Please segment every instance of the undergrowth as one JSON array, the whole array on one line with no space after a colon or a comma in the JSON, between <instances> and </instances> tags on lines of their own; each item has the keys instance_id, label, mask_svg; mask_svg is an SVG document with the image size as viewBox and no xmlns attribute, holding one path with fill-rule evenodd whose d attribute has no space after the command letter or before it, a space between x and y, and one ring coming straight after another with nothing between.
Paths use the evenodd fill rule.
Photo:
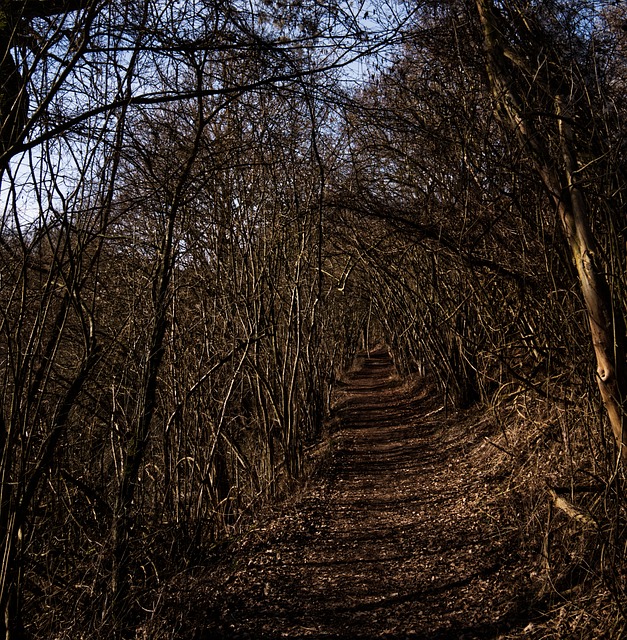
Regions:
<instances>
[{"instance_id":1,"label":"undergrowth","mask_svg":"<svg viewBox=\"0 0 627 640\"><path fill-rule=\"evenodd\" d=\"M616 459L613 441L603 425L598 407L576 395L563 393L561 401L540 397L535 392L519 389L508 394L506 399L496 399L489 408L495 427L479 454L483 459L479 464L500 479L503 492L499 502L509 515L508 521L517 523L521 544L529 552L530 570L535 588L535 602L529 604L536 613L536 619L519 632L503 637L512 638L619 638L625 636L625 548L627 519L625 509L625 478L623 469Z\"/></svg>"}]
</instances>

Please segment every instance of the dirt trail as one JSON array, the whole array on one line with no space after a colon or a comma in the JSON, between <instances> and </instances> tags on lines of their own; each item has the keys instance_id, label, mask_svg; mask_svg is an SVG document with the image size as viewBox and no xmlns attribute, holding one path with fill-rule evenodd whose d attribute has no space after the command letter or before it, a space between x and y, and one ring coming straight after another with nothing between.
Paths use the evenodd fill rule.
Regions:
<instances>
[{"instance_id":1,"label":"dirt trail","mask_svg":"<svg viewBox=\"0 0 627 640\"><path fill-rule=\"evenodd\" d=\"M520 635L526 624L525 571L517 552L517 535L490 505L490 471L474 472L468 455L484 440L479 431L468 440L469 424L460 427L445 417L434 390L410 391L397 380L387 352L379 351L366 360L350 378L339 406L339 429L334 435L334 451L325 474L302 493L281 516L256 530L235 554L236 562L222 585L210 596L203 594L208 620L198 638L468 638L506 638Z\"/></svg>"}]
</instances>

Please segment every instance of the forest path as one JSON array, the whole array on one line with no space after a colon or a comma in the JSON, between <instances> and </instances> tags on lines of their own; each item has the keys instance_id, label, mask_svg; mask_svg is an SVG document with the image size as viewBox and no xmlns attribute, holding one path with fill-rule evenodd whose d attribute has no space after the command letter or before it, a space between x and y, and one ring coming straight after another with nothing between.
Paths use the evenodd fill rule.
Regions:
<instances>
[{"instance_id":1,"label":"forest path","mask_svg":"<svg viewBox=\"0 0 627 640\"><path fill-rule=\"evenodd\" d=\"M480 426L458 425L446 416L433 389L413 390L401 384L386 351L380 350L365 359L347 380L337 409L339 425L333 436L334 448L325 472L286 507L280 516L260 526L235 553L230 573L211 596L203 589L197 607L209 607L206 624L196 638L429 638L515 638L526 625L525 583L529 580L517 550L518 535L491 507L490 469L474 469L470 459L484 441Z\"/></svg>"}]
</instances>

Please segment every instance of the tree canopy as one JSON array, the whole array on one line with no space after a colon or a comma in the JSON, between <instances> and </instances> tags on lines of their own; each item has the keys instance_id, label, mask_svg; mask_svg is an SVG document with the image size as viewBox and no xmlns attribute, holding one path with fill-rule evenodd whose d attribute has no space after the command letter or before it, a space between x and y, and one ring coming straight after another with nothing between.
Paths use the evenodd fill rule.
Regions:
<instances>
[{"instance_id":1,"label":"tree canopy","mask_svg":"<svg viewBox=\"0 0 627 640\"><path fill-rule=\"evenodd\" d=\"M613 2L488 0L408 3L161 0L5 0L0 3L0 154L2 213L0 232L0 496L2 632L7 640L24 637L133 636L160 580L206 556L305 473L306 450L323 436L335 384L358 350L385 341L402 376L424 375L435 381L448 407L500 406L524 397L573 416L561 439L559 482L571 482L578 473L591 473L620 504L603 537L613 562L622 561L625 373L625 269L627 33L625 8Z\"/></svg>"}]
</instances>

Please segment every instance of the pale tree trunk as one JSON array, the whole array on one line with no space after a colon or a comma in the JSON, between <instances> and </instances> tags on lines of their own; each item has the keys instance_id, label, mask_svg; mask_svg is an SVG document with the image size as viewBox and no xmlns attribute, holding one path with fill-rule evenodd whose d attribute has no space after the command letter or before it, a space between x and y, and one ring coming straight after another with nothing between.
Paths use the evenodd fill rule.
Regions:
<instances>
[{"instance_id":1,"label":"pale tree trunk","mask_svg":"<svg viewBox=\"0 0 627 640\"><path fill-rule=\"evenodd\" d=\"M559 213L577 270L588 317L597 366L597 381L621 455L625 455L624 421L626 392L625 369L625 330L623 318L619 309L615 309L611 293L595 252L596 244L588 222L588 211L585 198L574 177L578 168L575 154L573 135L568 116L564 111L563 101L558 95L556 102L558 116L562 116L559 121L565 176L567 183L565 193L558 201Z\"/></svg>"},{"instance_id":2,"label":"pale tree trunk","mask_svg":"<svg viewBox=\"0 0 627 640\"><path fill-rule=\"evenodd\" d=\"M555 204L577 272L590 330L597 366L597 382L621 456L625 456L624 420L627 385L625 373L625 328L623 318L613 299L602 267L599 263L597 244L590 226L587 202L582 188L576 181L578 167L571 121L562 96L554 95L554 117L557 123L562 158L552 157L547 142L534 129L528 115L534 111L534 105L529 105L516 91L512 75L524 76L530 82L534 82L533 71L527 67L526 61L502 41L492 0L475 0L481 23L487 60L486 65L491 88L505 122L516 134L531 155L536 169Z\"/></svg>"}]
</instances>

